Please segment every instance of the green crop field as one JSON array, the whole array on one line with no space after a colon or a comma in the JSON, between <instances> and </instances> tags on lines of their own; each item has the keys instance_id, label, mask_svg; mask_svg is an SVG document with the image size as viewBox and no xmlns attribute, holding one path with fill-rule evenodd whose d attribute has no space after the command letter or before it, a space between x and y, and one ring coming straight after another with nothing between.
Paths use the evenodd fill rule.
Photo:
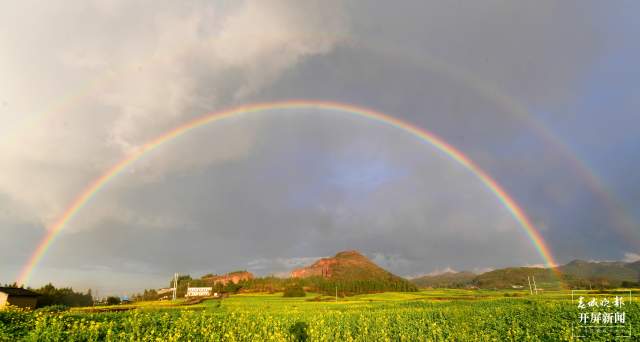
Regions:
<instances>
[{"instance_id":1,"label":"green crop field","mask_svg":"<svg viewBox=\"0 0 640 342\"><path fill-rule=\"evenodd\" d=\"M0 312L0 340L53 341L196 341L207 340L244 341L261 340L282 341L445 341L488 341L625 340L632 341L640 339L640 334L635 328L640 319L637 303L627 300L621 309L625 312L625 325L611 328L579 328L579 309L572 300L569 292L548 292L543 295L531 296L523 292L454 290L432 290L410 293L382 293L340 298L310 294L303 298L284 298L279 294L239 294L223 300L210 300L190 306L169 302L143 302L128 306L100 307L104 312L95 312L96 307L57 312L40 310L32 311L7 310ZM575 296L605 298L624 293L602 293L579 291ZM112 309L131 309L123 312L107 312Z\"/></svg>"}]
</instances>

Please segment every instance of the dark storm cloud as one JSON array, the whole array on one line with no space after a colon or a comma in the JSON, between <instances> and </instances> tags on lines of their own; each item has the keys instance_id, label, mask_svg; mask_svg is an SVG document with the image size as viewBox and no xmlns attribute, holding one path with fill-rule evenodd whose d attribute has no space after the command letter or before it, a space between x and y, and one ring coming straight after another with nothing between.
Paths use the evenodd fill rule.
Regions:
<instances>
[{"instance_id":1,"label":"dark storm cloud","mask_svg":"<svg viewBox=\"0 0 640 342\"><path fill-rule=\"evenodd\" d=\"M598 196L590 190L582 170L547 140L526 120L506 111L500 104L481 96L475 90L412 64L394 64L363 51L346 48L337 50L331 62L318 58L310 61L303 71L297 70L291 72L270 95L275 99L291 93L295 98L315 96L370 106L415 123L436 133L463 151L494 177L525 209L537 225L544 230L543 234L561 260L596 254L603 258L614 258L617 251L632 248L612 227L611 214ZM608 231L607 248L594 249L591 243L579 243L569 246L573 240L565 237L576 236L578 231ZM308 89L301 85L305 79L314 79ZM580 218L576 219L566 213L579 213Z\"/></svg>"}]
</instances>

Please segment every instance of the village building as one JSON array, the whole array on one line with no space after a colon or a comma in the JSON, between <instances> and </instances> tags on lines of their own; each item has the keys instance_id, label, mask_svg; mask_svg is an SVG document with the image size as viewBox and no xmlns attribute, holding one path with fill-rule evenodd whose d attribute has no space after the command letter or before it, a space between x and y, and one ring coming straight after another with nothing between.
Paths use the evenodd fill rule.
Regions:
<instances>
[{"instance_id":1,"label":"village building","mask_svg":"<svg viewBox=\"0 0 640 342\"><path fill-rule=\"evenodd\" d=\"M37 299L40 295L38 293L25 289L21 288L9 287L0 287L0 309L1 309L9 305L16 306L22 308L27 308L34 309L37 303Z\"/></svg>"},{"instance_id":2,"label":"village building","mask_svg":"<svg viewBox=\"0 0 640 342\"><path fill-rule=\"evenodd\" d=\"M174 290L174 288L161 288L163 289L158 289L156 292L159 300L166 300L171 298Z\"/></svg>"},{"instance_id":3,"label":"village building","mask_svg":"<svg viewBox=\"0 0 640 342\"><path fill-rule=\"evenodd\" d=\"M211 287L188 287L185 297L208 297L212 295L212 291L214 289Z\"/></svg>"}]
</instances>

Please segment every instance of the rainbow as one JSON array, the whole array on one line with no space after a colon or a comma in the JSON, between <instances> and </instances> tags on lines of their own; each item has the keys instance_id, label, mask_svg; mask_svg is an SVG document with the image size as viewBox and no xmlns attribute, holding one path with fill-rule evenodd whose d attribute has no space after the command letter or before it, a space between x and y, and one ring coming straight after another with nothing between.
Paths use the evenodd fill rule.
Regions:
<instances>
[{"instance_id":1,"label":"rainbow","mask_svg":"<svg viewBox=\"0 0 640 342\"><path fill-rule=\"evenodd\" d=\"M417 67L440 74L472 90L485 99L489 100L517 118L524 120L529 126L541 139L555 148L557 152L571 164L577 174L585 183L592 193L598 196L608 212L610 218L618 232L636 245L640 245L640 237L637 233L637 223L625 203L615 195L592 169L581 159L577 157L575 153L567 143L563 141L529 111L525 106L489 80L480 78L446 61L429 54L422 52L419 58L401 54L396 49L384 49L359 44L358 48L365 48L392 59L398 59Z\"/></svg>"},{"instance_id":2,"label":"rainbow","mask_svg":"<svg viewBox=\"0 0 640 342\"><path fill-rule=\"evenodd\" d=\"M372 53L380 54L391 59L399 59L420 68L438 73L472 90L479 95L497 105L514 116L525 121L535 133L547 143L555 147L557 152L569 162L591 191L598 196L609 213L609 217L617 231L627 239L636 244L640 244L640 237L635 229L637 225L636 221L630 213L627 205L614 194L592 169L583 160L579 159L567 144L559 138L546 126L526 109L524 105L488 80L479 78L455 65L431 55L422 52L420 58L398 53L397 49L383 49L351 40L351 44L360 50L367 49ZM113 81L114 74L106 73L91 82L77 94L65 97L51 109L46 111L41 115L34 115L26 119L15 127L0 135L0 143L7 139L11 144L19 131L25 130L37 122L41 118L64 112L96 90L102 81ZM125 65L124 70L139 67L140 63Z\"/></svg>"},{"instance_id":3,"label":"rainbow","mask_svg":"<svg viewBox=\"0 0 640 342\"><path fill-rule=\"evenodd\" d=\"M525 212L507 192L491 177L463 153L434 134L421 128L414 126L409 123L374 110L341 103L312 100L288 100L285 101L251 104L236 107L209 114L186 123L165 133L146 143L115 164L86 187L67 208L63 213L48 229L45 235L21 271L17 280L18 284L22 285L26 283L35 268L55 239L64 228L85 205L113 179L119 175L127 166L133 163L152 150L199 127L235 116L255 113L271 110L320 109L346 113L379 122L396 128L411 134L436 148L472 172L499 200L525 231L530 240L548 267L553 267L557 265L548 247L540 234Z\"/></svg>"}]
</instances>

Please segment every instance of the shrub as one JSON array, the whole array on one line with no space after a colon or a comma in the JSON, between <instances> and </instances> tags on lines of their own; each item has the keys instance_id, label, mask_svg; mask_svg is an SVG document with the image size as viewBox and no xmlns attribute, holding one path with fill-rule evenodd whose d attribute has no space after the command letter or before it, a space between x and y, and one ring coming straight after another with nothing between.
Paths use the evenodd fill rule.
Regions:
<instances>
[{"instance_id":1,"label":"shrub","mask_svg":"<svg viewBox=\"0 0 640 342\"><path fill-rule=\"evenodd\" d=\"M68 307L69 306L57 304L59 305L52 305L40 308L36 310L37 312L48 313L53 313L66 311L70 308Z\"/></svg>"},{"instance_id":2,"label":"shrub","mask_svg":"<svg viewBox=\"0 0 640 342\"><path fill-rule=\"evenodd\" d=\"M107 305L117 305L121 303L121 302L120 298L113 296L111 296L106 299Z\"/></svg>"},{"instance_id":3,"label":"shrub","mask_svg":"<svg viewBox=\"0 0 640 342\"><path fill-rule=\"evenodd\" d=\"M305 297L306 295L305 291L304 290L301 285L297 284L295 284L286 287L283 294L283 297Z\"/></svg>"}]
</instances>

